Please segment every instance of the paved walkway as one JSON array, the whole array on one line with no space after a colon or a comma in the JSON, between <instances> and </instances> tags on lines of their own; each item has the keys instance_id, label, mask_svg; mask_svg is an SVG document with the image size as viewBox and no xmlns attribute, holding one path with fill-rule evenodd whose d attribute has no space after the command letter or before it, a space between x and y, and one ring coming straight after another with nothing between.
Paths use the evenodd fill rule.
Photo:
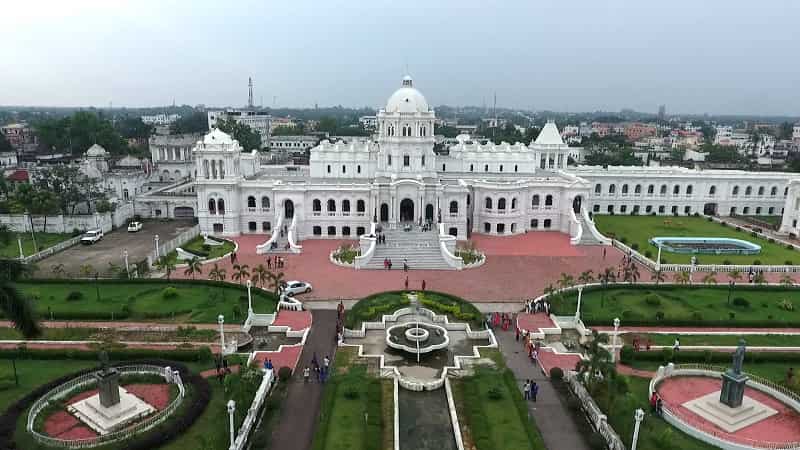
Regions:
<instances>
[{"instance_id":1,"label":"paved walkway","mask_svg":"<svg viewBox=\"0 0 800 450\"><path fill-rule=\"evenodd\" d=\"M542 435L545 444L548 450L588 450L589 446L582 437L580 430L552 385L549 379L544 376L540 370L531 363L524 353L524 349L520 343L515 341L514 331L506 331L498 330L496 334L500 347L508 366L513 371L521 389L526 379L533 379L539 386L537 402L528 402L529 413L534 417L536 424Z\"/></svg>"},{"instance_id":2,"label":"paved walkway","mask_svg":"<svg viewBox=\"0 0 800 450\"><path fill-rule=\"evenodd\" d=\"M153 322L103 321L54 321L44 320L39 323L46 328L111 328L126 331L175 331L180 327L193 327L197 329L204 329L219 330L219 324L203 323L175 323ZM224 325L225 331L237 332L241 330L241 324L232 323ZM13 328L15 324L6 320L0 320L0 328Z\"/></svg>"},{"instance_id":3,"label":"paved walkway","mask_svg":"<svg viewBox=\"0 0 800 450\"><path fill-rule=\"evenodd\" d=\"M765 335L774 334L779 334L800 335L800 328L764 328L710 327L680 327L638 326L620 326L619 330L620 334L629 333L647 333L670 334L693 334L697 335L714 334L732 335L749 334L761 334ZM592 326L590 328L602 333L614 333L614 326Z\"/></svg>"},{"instance_id":4,"label":"paved walkway","mask_svg":"<svg viewBox=\"0 0 800 450\"><path fill-rule=\"evenodd\" d=\"M280 421L272 435L271 446L272 450L306 450L310 449L317 423L324 385L314 382L306 384L303 380L302 367L311 366L312 357L316 354L319 364L327 354L333 360L336 347L335 340L336 311L326 310L313 311L313 326L303 348L298 367L289 382L287 396L282 407Z\"/></svg>"}]
</instances>

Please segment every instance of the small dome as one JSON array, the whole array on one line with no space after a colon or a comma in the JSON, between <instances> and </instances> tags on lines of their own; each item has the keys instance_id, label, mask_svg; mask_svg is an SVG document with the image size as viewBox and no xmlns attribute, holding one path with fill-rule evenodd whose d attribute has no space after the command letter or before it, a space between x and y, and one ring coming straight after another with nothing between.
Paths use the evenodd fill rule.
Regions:
<instances>
[{"instance_id":1,"label":"small dome","mask_svg":"<svg viewBox=\"0 0 800 450\"><path fill-rule=\"evenodd\" d=\"M413 87L413 81L411 77L407 75L402 79L402 87L393 93L391 97L388 99L385 111L389 113L396 113L394 112L406 113L429 112L429 108L426 99L418 90Z\"/></svg>"},{"instance_id":2,"label":"small dome","mask_svg":"<svg viewBox=\"0 0 800 450\"><path fill-rule=\"evenodd\" d=\"M215 127L212 131L205 135L203 139L203 143L209 145L222 145L226 144L229 145L233 144L233 139L231 136Z\"/></svg>"},{"instance_id":3,"label":"small dome","mask_svg":"<svg viewBox=\"0 0 800 450\"><path fill-rule=\"evenodd\" d=\"M93 144L86 152L85 155L89 157L98 157L107 156L108 152L101 146L97 144Z\"/></svg>"},{"instance_id":4,"label":"small dome","mask_svg":"<svg viewBox=\"0 0 800 450\"><path fill-rule=\"evenodd\" d=\"M534 144L547 145L564 145L564 144L557 127L553 121L548 121L543 128L537 138L534 142Z\"/></svg>"}]
</instances>

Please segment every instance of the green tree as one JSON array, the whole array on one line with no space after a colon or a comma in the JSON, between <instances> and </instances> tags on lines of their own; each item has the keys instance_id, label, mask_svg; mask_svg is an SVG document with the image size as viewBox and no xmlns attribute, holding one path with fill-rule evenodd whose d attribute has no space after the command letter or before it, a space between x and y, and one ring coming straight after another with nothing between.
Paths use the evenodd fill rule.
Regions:
<instances>
[{"instance_id":1,"label":"green tree","mask_svg":"<svg viewBox=\"0 0 800 450\"><path fill-rule=\"evenodd\" d=\"M165 255L158 258L154 264L157 269L165 272L166 274L167 280L170 280L172 272L176 269L176 264L174 260Z\"/></svg>"},{"instance_id":2,"label":"green tree","mask_svg":"<svg viewBox=\"0 0 800 450\"><path fill-rule=\"evenodd\" d=\"M184 272L184 274L188 276L190 275L194 281L197 274L202 274L202 264L199 257L196 256L187 262L187 266Z\"/></svg>"},{"instance_id":3,"label":"green tree","mask_svg":"<svg viewBox=\"0 0 800 450\"><path fill-rule=\"evenodd\" d=\"M712 284L716 285L717 281L716 277L717 273L713 271L708 273L703 277L703 280L702 280L704 284Z\"/></svg>"},{"instance_id":4,"label":"green tree","mask_svg":"<svg viewBox=\"0 0 800 450\"><path fill-rule=\"evenodd\" d=\"M337 121L334 117L328 116L323 116L319 121L317 127L317 131L326 132L331 135L336 135L338 128Z\"/></svg>"},{"instance_id":5,"label":"green tree","mask_svg":"<svg viewBox=\"0 0 800 450\"><path fill-rule=\"evenodd\" d=\"M690 283L690 275L688 271L679 271L681 272L676 272L674 275L674 281L678 284L680 284L684 285Z\"/></svg>"},{"instance_id":6,"label":"green tree","mask_svg":"<svg viewBox=\"0 0 800 450\"><path fill-rule=\"evenodd\" d=\"M208 117L206 112L202 111L198 111L186 116L182 117L170 125L170 132L174 134L182 134L191 133L208 132Z\"/></svg>"},{"instance_id":7,"label":"green tree","mask_svg":"<svg viewBox=\"0 0 800 450\"><path fill-rule=\"evenodd\" d=\"M93 112L85 111L79 111L70 116L58 119L49 119L42 121L35 125L36 132L42 147L48 150L52 149L67 151L76 156L82 154L94 144L100 145L113 154L126 154L129 150L127 142L113 126L110 121Z\"/></svg>"},{"instance_id":8,"label":"green tree","mask_svg":"<svg viewBox=\"0 0 800 450\"><path fill-rule=\"evenodd\" d=\"M615 371L614 364L612 361L611 353L600 344L608 344L608 334L601 334L596 330L592 330L592 338L586 350L587 359L583 359L577 363L576 369L579 375L579 379L586 385L588 391L593 394L597 393L597 388L601 382L609 377L611 373Z\"/></svg>"},{"instance_id":9,"label":"green tree","mask_svg":"<svg viewBox=\"0 0 800 450\"><path fill-rule=\"evenodd\" d=\"M225 280L227 276L227 272L224 268L220 268L216 262L208 274L209 279L213 281L217 281L221 282Z\"/></svg>"},{"instance_id":10,"label":"green tree","mask_svg":"<svg viewBox=\"0 0 800 450\"><path fill-rule=\"evenodd\" d=\"M655 281L656 285L657 285L661 282L665 281L666 277L663 271L659 270L652 272L651 279L651 281Z\"/></svg>"},{"instance_id":11,"label":"green tree","mask_svg":"<svg viewBox=\"0 0 800 450\"><path fill-rule=\"evenodd\" d=\"M281 271L274 272L269 272L269 286L272 291L277 295L278 295L282 286L284 282L284 273Z\"/></svg>"},{"instance_id":12,"label":"green tree","mask_svg":"<svg viewBox=\"0 0 800 450\"><path fill-rule=\"evenodd\" d=\"M225 120L218 121L217 126L220 130L233 136L233 138L237 140L242 148L246 151L257 150L261 149L261 134L256 130L254 130L248 125L238 122L232 118L229 118Z\"/></svg>"},{"instance_id":13,"label":"green tree","mask_svg":"<svg viewBox=\"0 0 800 450\"><path fill-rule=\"evenodd\" d=\"M41 335L41 330L33 304L16 289L15 282L30 275L32 271L30 267L17 260L2 258L0 262L0 312L13 323L15 328L26 338L31 338Z\"/></svg>"},{"instance_id":14,"label":"green tree","mask_svg":"<svg viewBox=\"0 0 800 450\"><path fill-rule=\"evenodd\" d=\"M258 288L259 287L264 286L270 279L268 270L266 268L263 264L259 264L253 268L252 275L252 280Z\"/></svg>"},{"instance_id":15,"label":"green tree","mask_svg":"<svg viewBox=\"0 0 800 450\"><path fill-rule=\"evenodd\" d=\"M15 152L14 148L2 133L0 133L0 152Z\"/></svg>"},{"instance_id":16,"label":"green tree","mask_svg":"<svg viewBox=\"0 0 800 450\"><path fill-rule=\"evenodd\" d=\"M115 125L118 132L125 138L145 139L149 138L153 130L153 127L144 123L140 117L125 117L116 121Z\"/></svg>"},{"instance_id":17,"label":"green tree","mask_svg":"<svg viewBox=\"0 0 800 450\"><path fill-rule=\"evenodd\" d=\"M588 271L584 271L579 275L578 280L581 284L588 284L593 282L594 280L593 271L591 270L586 270Z\"/></svg>"},{"instance_id":18,"label":"green tree","mask_svg":"<svg viewBox=\"0 0 800 450\"><path fill-rule=\"evenodd\" d=\"M232 268L233 268L233 272L231 276L233 280L236 280L240 285L242 281L247 279L250 275L249 270L249 266L246 264L234 264Z\"/></svg>"}]
</instances>

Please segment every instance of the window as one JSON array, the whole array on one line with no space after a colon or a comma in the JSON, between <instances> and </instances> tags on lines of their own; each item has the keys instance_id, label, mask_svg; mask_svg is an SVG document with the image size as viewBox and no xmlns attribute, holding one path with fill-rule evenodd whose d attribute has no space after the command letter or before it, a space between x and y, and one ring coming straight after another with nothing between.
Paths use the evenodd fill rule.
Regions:
<instances>
[{"instance_id":1,"label":"window","mask_svg":"<svg viewBox=\"0 0 800 450\"><path fill-rule=\"evenodd\" d=\"M545 206L552 206L553 204L553 196L551 195L547 195L545 199Z\"/></svg>"},{"instance_id":2,"label":"window","mask_svg":"<svg viewBox=\"0 0 800 450\"><path fill-rule=\"evenodd\" d=\"M685 206L684 210L684 214L689 215L691 214L691 206Z\"/></svg>"},{"instance_id":3,"label":"window","mask_svg":"<svg viewBox=\"0 0 800 450\"><path fill-rule=\"evenodd\" d=\"M610 194L614 194L615 192L615 188L616 188L615 184L610 184L609 187L608 193Z\"/></svg>"},{"instance_id":4,"label":"window","mask_svg":"<svg viewBox=\"0 0 800 450\"><path fill-rule=\"evenodd\" d=\"M777 192L777 187L775 187L773 186L770 191L770 195L772 196L776 196Z\"/></svg>"},{"instance_id":5,"label":"window","mask_svg":"<svg viewBox=\"0 0 800 450\"><path fill-rule=\"evenodd\" d=\"M224 224L220 223L214 223L213 226L213 232L216 233L222 233L224 230ZM156 211L159 212L159 210Z\"/></svg>"},{"instance_id":6,"label":"window","mask_svg":"<svg viewBox=\"0 0 800 450\"><path fill-rule=\"evenodd\" d=\"M498 234L501 234L505 232L505 224L501 223L500 223L496 225L496 230Z\"/></svg>"},{"instance_id":7,"label":"window","mask_svg":"<svg viewBox=\"0 0 800 450\"><path fill-rule=\"evenodd\" d=\"M485 208L488 209L492 209L493 205L492 204L492 199L489 197L488 196L485 200Z\"/></svg>"},{"instance_id":8,"label":"window","mask_svg":"<svg viewBox=\"0 0 800 450\"><path fill-rule=\"evenodd\" d=\"M422 155L421 158L421 166L425 167L425 155Z\"/></svg>"},{"instance_id":9,"label":"window","mask_svg":"<svg viewBox=\"0 0 800 450\"><path fill-rule=\"evenodd\" d=\"M628 194L628 186L627 184L623 184L621 193L624 195Z\"/></svg>"},{"instance_id":10,"label":"window","mask_svg":"<svg viewBox=\"0 0 800 450\"><path fill-rule=\"evenodd\" d=\"M502 163L499 167L499 171L502 172L503 172L503 167Z\"/></svg>"},{"instance_id":11,"label":"window","mask_svg":"<svg viewBox=\"0 0 800 450\"><path fill-rule=\"evenodd\" d=\"M392 165L392 155L387 155L387 165L390 166Z\"/></svg>"},{"instance_id":12,"label":"window","mask_svg":"<svg viewBox=\"0 0 800 450\"><path fill-rule=\"evenodd\" d=\"M471 203L471 196L468 194L466 198L466 203L468 207Z\"/></svg>"},{"instance_id":13,"label":"window","mask_svg":"<svg viewBox=\"0 0 800 450\"><path fill-rule=\"evenodd\" d=\"M758 188L758 196L763 196L765 190L763 186L762 186Z\"/></svg>"},{"instance_id":14,"label":"window","mask_svg":"<svg viewBox=\"0 0 800 450\"><path fill-rule=\"evenodd\" d=\"M448 234L452 236L457 237L458 235L458 229L455 227L450 227L448 230Z\"/></svg>"},{"instance_id":15,"label":"window","mask_svg":"<svg viewBox=\"0 0 800 450\"><path fill-rule=\"evenodd\" d=\"M516 231L516 223L512 223L510 227L510 231L511 233L515 233Z\"/></svg>"},{"instance_id":16,"label":"window","mask_svg":"<svg viewBox=\"0 0 800 450\"><path fill-rule=\"evenodd\" d=\"M768 214L773 215L774 213L774 207L770 207L768 210Z\"/></svg>"},{"instance_id":17,"label":"window","mask_svg":"<svg viewBox=\"0 0 800 450\"><path fill-rule=\"evenodd\" d=\"M124 200L128 200L129 198L129 193L128 189L123 189L123 198Z\"/></svg>"},{"instance_id":18,"label":"window","mask_svg":"<svg viewBox=\"0 0 800 450\"><path fill-rule=\"evenodd\" d=\"M251 232L255 232L257 229L257 223L254 221L250 221L252 222L248 222L248 230Z\"/></svg>"},{"instance_id":19,"label":"window","mask_svg":"<svg viewBox=\"0 0 800 450\"><path fill-rule=\"evenodd\" d=\"M313 229L313 235L318 236L322 234L322 228L319 226L314 226Z\"/></svg>"},{"instance_id":20,"label":"window","mask_svg":"<svg viewBox=\"0 0 800 450\"><path fill-rule=\"evenodd\" d=\"M745 190L745 196L750 196L752 192L752 188L751 186L747 186Z\"/></svg>"},{"instance_id":21,"label":"window","mask_svg":"<svg viewBox=\"0 0 800 450\"><path fill-rule=\"evenodd\" d=\"M732 193L734 196L738 195L739 191L739 186L734 186Z\"/></svg>"},{"instance_id":22,"label":"window","mask_svg":"<svg viewBox=\"0 0 800 450\"><path fill-rule=\"evenodd\" d=\"M224 199L218 199L217 202L217 210L220 215L224 215L225 213L225 204Z\"/></svg>"},{"instance_id":23,"label":"window","mask_svg":"<svg viewBox=\"0 0 800 450\"><path fill-rule=\"evenodd\" d=\"M552 224L552 223L551 219L545 219L543 222L543 228L546 229L550 229Z\"/></svg>"},{"instance_id":24,"label":"window","mask_svg":"<svg viewBox=\"0 0 800 450\"><path fill-rule=\"evenodd\" d=\"M663 206L659 206L658 211L659 214L664 214L665 210L665 206L661 205Z\"/></svg>"},{"instance_id":25,"label":"window","mask_svg":"<svg viewBox=\"0 0 800 450\"><path fill-rule=\"evenodd\" d=\"M652 212L653 208L652 205L647 205L645 210L648 214Z\"/></svg>"},{"instance_id":26,"label":"window","mask_svg":"<svg viewBox=\"0 0 800 450\"><path fill-rule=\"evenodd\" d=\"M756 215L761 215L762 209L762 207L756 207Z\"/></svg>"},{"instance_id":27,"label":"window","mask_svg":"<svg viewBox=\"0 0 800 450\"><path fill-rule=\"evenodd\" d=\"M654 185L649 185L648 187L647 194L649 195L653 195L654 193Z\"/></svg>"},{"instance_id":28,"label":"window","mask_svg":"<svg viewBox=\"0 0 800 450\"><path fill-rule=\"evenodd\" d=\"M442 172L445 172L446 170L446 165L444 164L442 164Z\"/></svg>"},{"instance_id":29,"label":"window","mask_svg":"<svg viewBox=\"0 0 800 450\"><path fill-rule=\"evenodd\" d=\"M484 232L486 233L490 233L491 231L491 224L487 222L488 223L484 223Z\"/></svg>"},{"instance_id":30,"label":"window","mask_svg":"<svg viewBox=\"0 0 800 450\"><path fill-rule=\"evenodd\" d=\"M673 214L677 214L678 212L678 206L672 206L671 209L671 213Z\"/></svg>"},{"instance_id":31,"label":"window","mask_svg":"<svg viewBox=\"0 0 800 450\"><path fill-rule=\"evenodd\" d=\"M365 228L363 227L357 227L356 232L358 236L364 235L365 233Z\"/></svg>"},{"instance_id":32,"label":"window","mask_svg":"<svg viewBox=\"0 0 800 450\"><path fill-rule=\"evenodd\" d=\"M405 167L409 167L410 165L410 156L408 155L404 155L403 158L403 166Z\"/></svg>"},{"instance_id":33,"label":"window","mask_svg":"<svg viewBox=\"0 0 800 450\"><path fill-rule=\"evenodd\" d=\"M265 196L261 198L261 206L263 210L267 210L270 209L270 201L269 197Z\"/></svg>"},{"instance_id":34,"label":"window","mask_svg":"<svg viewBox=\"0 0 800 450\"><path fill-rule=\"evenodd\" d=\"M350 236L351 232L351 230L349 226L345 226L343 227L342 228L342 236Z\"/></svg>"},{"instance_id":35,"label":"window","mask_svg":"<svg viewBox=\"0 0 800 450\"><path fill-rule=\"evenodd\" d=\"M675 185L673 188L673 195L679 195L680 191L680 187L679 185Z\"/></svg>"},{"instance_id":36,"label":"window","mask_svg":"<svg viewBox=\"0 0 800 450\"><path fill-rule=\"evenodd\" d=\"M538 223L538 219L532 219L530 225L532 229L537 229L539 224Z\"/></svg>"},{"instance_id":37,"label":"window","mask_svg":"<svg viewBox=\"0 0 800 450\"><path fill-rule=\"evenodd\" d=\"M318 199L314 199L312 203L312 211L315 212L321 212L321 201Z\"/></svg>"},{"instance_id":38,"label":"window","mask_svg":"<svg viewBox=\"0 0 800 450\"><path fill-rule=\"evenodd\" d=\"M627 205L621 205L620 212L624 214L625 212L626 214L627 209Z\"/></svg>"},{"instance_id":39,"label":"window","mask_svg":"<svg viewBox=\"0 0 800 450\"><path fill-rule=\"evenodd\" d=\"M452 214L457 214L458 212L458 202L456 201L451 201L449 207L449 212Z\"/></svg>"},{"instance_id":40,"label":"window","mask_svg":"<svg viewBox=\"0 0 800 450\"><path fill-rule=\"evenodd\" d=\"M711 196L715 195L716 191L716 186L714 186L712 185L709 190L709 195Z\"/></svg>"},{"instance_id":41,"label":"window","mask_svg":"<svg viewBox=\"0 0 800 450\"><path fill-rule=\"evenodd\" d=\"M365 212L365 204L364 200L357 200L357 212L361 213Z\"/></svg>"},{"instance_id":42,"label":"window","mask_svg":"<svg viewBox=\"0 0 800 450\"><path fill-rule=\"evenodd\" d=\"M736 209L737 211L736 207L731 207L730 210L729 216L730 215L732 216L736 214Z\"/></svg>"},{"instance_id":43,"label":"window","mask_svg":"<svg viewBox=\"0 0 800 450\"><path fill-rule=\"evenodd\" d=\"M634 205L633 207L633 211L631 211L635 214L638 214L640 210L640 206L638 205Z\"/></svg>"},{"instance_id":44,"label":"window","mask_svg":"<svg viewBox=\"0 0 800 450\"><path fill-rule=\"evenodd\" d=\"M262 222L262 231L269 231L271 228L271 223L267 221L263 221L265 222Z\"/></svg>"},{"instance_id":45,"label":"window","mask_svg":"<svg viewBox=\"0 0 800 450\"><path fill-rule=\"evenodd\" d=\"M335 236L336 234L336 227L332 226L328 226L327 229L327 235L330 236Z\"/></svg>"},{"instance_id":46,"label":"window","mask_svg":"<svg viewBox=\"0 0 800 450\"><path fill-rule=\"evenodd\" d=\"M328 174L332 173L331 172L331 165L327 165L326 169Z\"/></svg>"},{"instance_id":47,"label":"window","mask_svg":"<svg viewBox=\"0 0 800 450\"><path fill-rule=\"evenodd\" d=\"M254 196L248 196L247 200L247 204L248 208L255 208L256 206L256 201Z\"/></svg>"},{"instance_id":48,"label":"window","mask_svg":"<svg viewBox=\"0 0 800 450\"><path fill-rule=\"evenodd\" d=\"M743 209L743 213L744 215L748 215L750 212L750 208L748 207L744 207Z\"/></svg>"},{"instance_id":49,"label":"window","mask_svg":"<svg viewBox=\"0 0 800 450\"><path fill-rule=\"evenodd\" d=\"M540 204L540 197L537 193L537 195L534 195L532 201L532 207L534 208L538 208Z\"/></svg>"},{"instance_id":50,"label":"window","mask_svg":"<svg viewBox=\"0 0 800 450\"><path fill-rule=\"evenodd\" d=\"M788 187L786 187L784 191L784 194L782 195L787 196L788 194Z\"/></svg>"},{"instance_id":51,"label":"window","mask_svg":"<svg viewBox=\"0 0 800 450\"><path fill-rule=\"evenodd\" d=\"M507 209L506 208L506 199L504 198L500 198L498 201L498 209L503 210Z\"/></svg>"},{"instance_id":52,"label":"window","mask_svg":"<svg viewBox=\"0 0 800 450\"><path fill-rule=\"evenodd\" d=\"M518 165L515 165L514 168L514 172L518 172Z\"/></svg>"},{"instance_id":53,"label":"window","mask_svg":"<svg viewBox=\"0 0 800 450\"><path fill-rule=\"evenodd\" d=\"M599 183L595 185L595 192L596 194L600 194L602 189L601 184L600 185Z\"/></svg>"},{"instance_id":54,"label":"window","mask_svg":"<svg viewBox=\"0 0 800 450\"><path fill-rule=\"evenodd\" d=\"M346 199L342 201L342 212L350 212L350 201Z\"/></svg>"},{"instance_id":55,"label":"window","mask_svg":"<svg viewBox=\"0 0 800 450\"><path fill-rule=\"evenodd\" d=\"M665 195L667 191L667 187L666 185L662 185L660 189L660 193L661 195Z\"/></svg>"},{"instance_id":56,"label":"window","mask_svg":"<svg viewBox=\"0 0 800 450\"><path fill-rule=\"evenodd\" d=\"M214 199L210 199L208 202L208 208L209 214L216 214L216 203Z\"/></svg>"},{"instance_id":57,"label":"window","mask_svg":"<svg viewBox=\"0 0 800 450\"><path fill-rule=\"evenodd\" d=\"M489 167L487 163L484 168L485 170L485 172L488 172L489 171Z\"/></svg>"},{"instance_id":58,"label":"window","mask_svg":"<svg viewBox=\"0 0 800 450\"><path fill-rule=\"evenodd\" d=\"M474 168L474 166L475 165L471 164L470 165L469 171L472 172L473 172Z\"/></svg>"},{"instance_id":59,"label":"window","mask_svg":"<svg viewBox=\"0 0 800 450\"><path fill-rule=\"evenodd\" d=\"M359 165L357 165L357 173L360 174L361 172L361 166Z\"/></svg>"},{"instance_id":60,"label":"window","mask_svg":"<svg viewBox=\"0 0 800 450\"><path fill-rule=\"evenodd\" d=\"M614 211L614 206L612 205L608 205L607 208L607 212L609 213L613 213Z\"/></svg>"},{"instance_id":61,"label":"window","mask_svg":"<svg viewBox=\"0 0 800 450\"><path fill-rule=\"evenodd\" d=\"M517 200L516 198L512 198L512 202L511 207L512 210L516 210L517 208Z\"/></svg>"},{"instance_id":62,"label":"window","mask_svg":"<svg viewBox=\"0 0 800 450\"><path fill-rule=\"evenodd\" d=\"M346 173L346 165L342 165L342 172L343 174Z\"/></svg>"},{"instance_id":63,"label":"window","mask_svg":"<svg viewBox=\"0 0 800 450\"><path fill-rule=\"evenodd\" d=\"M634 194L641 194L641 185L637 184L634 189Z\"/></svg>"},{"instance_id":64,"label":"window","mask_svg":"<svg viewBox=\"0 0 800 450\"><path fill-rule=\"evenodd\" d=\"M331 199L330 198L327 202L327 211L330 212L334 212L336 211L336 207L335 200Z\"/></svg>"},{"instance_id":65,"label":"window","mask_svg":"<svg viewBox=\"0 0 800 450\"><path fill-rule=\"evenodd\" d=\"M692 195L693 193L693 187L692 185L688 185L686 189L686 195Z\"/></svg>"},{"instance_id":66,"label":"window","mask_svg":"<svg viewBox=\"0 0 800 450\"><path fill-rule=\"evenodd\" d=\"M593 212L595 213L599 213L600 211L600 206L599 204L595 204L594 206L593 204Z\"/></svg>"}]
</instances>

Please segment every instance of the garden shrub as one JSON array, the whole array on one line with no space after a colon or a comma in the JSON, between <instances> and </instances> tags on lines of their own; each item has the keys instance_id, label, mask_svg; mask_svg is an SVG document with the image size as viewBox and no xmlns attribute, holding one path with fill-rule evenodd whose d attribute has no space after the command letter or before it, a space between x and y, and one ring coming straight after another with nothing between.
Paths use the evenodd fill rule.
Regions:
<instances>
[{"instance_id":1,"label":"garden shrub","mask_svg":"<svg viewBox=\"0 0 800 450\"><path fill-rule=\"evenodd\" d=\"M648 294L645 298L645 302L647 305L654 306L660 306L661 304L661 300L658 294Z\"/></svg>"},{"instance_id":2,"label":"garden shrub","mask_svg":"<svg viewBox=\"0 0 800 450\"><path fill-rule=\"evenodd\" d=\"M663 347L661 351L661 359L662 363L666 365L667 364L672 361L674 356L674 352L672 348L670 347Z\"/></svg>"},{"instance_id":3,"label":"garden shrub","mask_svg":"<svg viewBox=\"0 0 800 450\"><path fill-rule=\"evenodd\" d=\"M645 250L644 255L647 258L651 258L652 256L652 252L649 250Z\"/></svg>"},{"instance_id":4,"label":"garden shrub","mask_svg":"<svg viewBox=\"0 0 800 450\"><path fill-rule=\"evenodd\" d=\"M559 381L563 380L563 376L564 376L563 370L559 367L552 367L550 370L550 379L553 381Z\"/></svg>"},{"instance_id":5,"label":"garden shrub","mask_svg":"<svg viewBox=\"0 0 800 450\"><path fill-rule=\"evenodd\" d=\"M624 345L620 350L620 361L624 364L629 364L634 361L635 357L635 352L633 348L629 345Z\"/></svg>"},{"instance_id":6,"label":"garden shrub","mask_svg":"<svg viewBox=\"0 0 800 450\"><path fill-rule=\"evenodd\" d=\"M632 243L631 247L632 249L637 251L639 250L639 246L638 243L634 243L636 242Z\"/></svg>"},{"instance_id":7,"label":"garden shrub","mask_svg":"<svg viewBox=\"0 0 800 450\"><path fill-rule=\"evenodd\" d=\"M344 392L343 395L346 399L350 400L354 400L358 398L359 397L359 393L357 389L353 386L349 385L344 388Z\"/></svg>"},{"instance_id":8,"label":"garden shrub","mask_svg":"<svg viewBox=\"0 0 800 450\"><path fill-rule=\"evenodd\" d=\"M784 264L787 265L794 265L792 260L788 260L784 261Z\"/></svg>"},{"instance_id":9,"label":"garden shrub","mask_svg":"<svg viewBox=\"0 0 800 450\"><path fill-rule=\"evenodd\" d=\"M791 300L787 299L782 299L782 300L778 302L777 306L779 306L777 307L786 311L794 311L794 306Z\"/></svg>"},{"instance_id":10,"label":"garden shrub","mask_svg":"<svg viewBox=\"0 0 800 450\"><path fill-rule=\"evenodd\" d=\"M760 265L762 264L760 260L756 259L753 263L753 265Z\"/></svg>"},{"instance_id":11,"label":"garden shrub","mask_svg":"<svg viewBox=\"0 0 800 450\"><path fill-rule=\"evenodd\" d=\"M711 350L704 350L703 353L703 358L705 363L710 364L712 361L712 354Z\"/></svg>"},{"instance_id":12,"label":"garden shrub","mask_svg":"<svg viewBox=\"0 0 800 450\"><path fill-rule=\"evenodd\" d=\"M691 316L693 320L702 321L703 317L701 312L699 311L693 311L691 315Z\"/></svg>"},{"instance_id":13,"label":"garden shrub","mask_svg":"<svg viewBox=\"0 0 800 450\"><path fill-rule=\"evenodd\" d=\"M794 246L790 244L786 244L786 249L791 250L795 249L794 248Z\"/></svg>"},{"instance_id":14,"label":"garden shrub","mask_svg":"<svg viewBox=\"0 0 800 450\"><path fill-rule=\"evenodd\" d=\"M732 264L731 260L727 259L726 259L724 260L723 261L723 265L732 265Z\"/></svg>"},{"instance_id":15,"label":"garden shrub","mask_svg":"<svg viewBox=\"0 0 800 450\"><path fill-rule=\"evenodd\" d=\"M775 243L775 239L773 238L768 238L768 242L771 243L775 244L773 243Z\"/></svg>"},{"instance_id":16,"label":"garden shrub","mask_svg":"<svg viewBox=\"0 0 800 450\"><path fill-rule=\"evenodd\" d=\"M729 316L730 320L734 320L736 316L737 315L733 312L729 312Z\"/></svg>"},{"instance_id":17,"label":"garden shrub","mask_svg":"<svg viewBox=\"0 0 800 450\"><path fill-rule=\"evenodd\" d=\"M163 299L168 300L177 298L179 294L176 288L170 286L163 289L161 295Z\"/></svg>"},{"instance_id":18,"label":"garden shrub","mask_svg":"<svg viewBox=\"0 0 800 450\"><path fill-rule=\"evenodd\" d=\"M284 382L288 381L292 374L292 370L291 368L286 366L283 366L278 369L278 380L282 382Z\"/></svg>"},{"instance_id":19,"label":"garden shrub","mask_svg":"<svg viewBox=\"0 0 800 450\"><path fill-rule=\"evenodd\" d=\"M665 316L664 312L662 311L656 311L655 315L655 319L658 321L660 321L664 320Z\"/></svg>"},{"instance_id":20,"label":"garden shrub","mask_svg":"<svg viewBox=\"0 0 800 450\"><path fill-rule=\"evenodd\" d=\"M750 304L748 300L742 297L735 297L732 302L734 306L740 307L742 308L746 308L750 306Z\"/></svg>"},{"instance_id":21,"label":"garden shrub","mask_svg":"<svg viewBox=\"0 0 800 450\"><path fill-rule=\"evenodd\" d=\"M83 297L83 293L79 291L71 291L67 294L66 299L66 301L77 301L82 299Z\"/></svg>"},{"instance_id":22,"label":"garden shrub","mask_svg":"<svg viewBox=\"0 0 800 450\"><path fill-rule=\"evenodd\" d=\"M713 218L709 216L708 218L707 216L707 221L709 222L713 222Z\"/></svg>"},{"instance_id":23,"label":"garden shrub","mask_svg":"<svg viewBox=\"0 0 800 450\"><path fill-rule=\"evenodd\" d=\"M757 237L757 233L754 231L750 233L751 235L751 237Z\"/></svg>"},{"instance_id":24,"label":"garden shrub","mask_svg":"<svg viewBox=\"0 0 800 450\"><path fill-rule=\"evenodd\" d=\"M625 238L624 236L620 238L619 241L624 244L627 244L628 241L626 237Z\"/></svg>"},{"instance_id":25,"label":"garden shrub","mask_svg":"<svg viewBox=\"0 0 800 450\"><path fill-rule=\"evenodd\" d=\"M488 389L487 394L487 398L491 400L499 400L503 398L503 394L501 389L497 386L493 386Z\"/></svg>"}]
</instances>

